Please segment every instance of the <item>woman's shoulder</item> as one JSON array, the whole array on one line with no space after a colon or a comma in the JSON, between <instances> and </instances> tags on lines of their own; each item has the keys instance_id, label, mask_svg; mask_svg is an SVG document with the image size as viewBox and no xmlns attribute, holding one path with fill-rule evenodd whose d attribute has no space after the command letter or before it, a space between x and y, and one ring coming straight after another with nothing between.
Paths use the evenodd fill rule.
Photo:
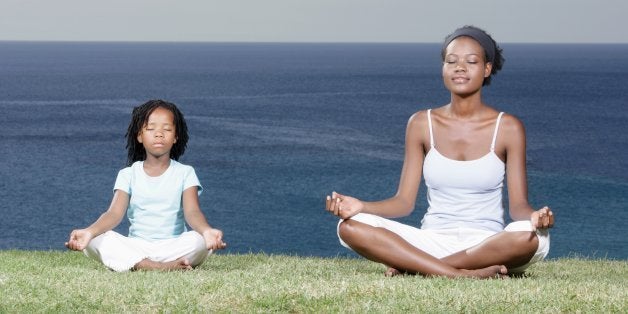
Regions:
<instances>
[{"instance_id":1,"label":"woman's shoulder","mask_svg":"<svg viewBox=\"0 0 628 314\"><path fill-rule=\"evenodd\" d=\"M424 110L420 110L411 115L408 122L408 125L418 126L423 125L427 125L428 121L428 110L432 110L430 109L426 109Z\"/></svg>"},{"instance_id":2,"label":"woman's shoulder","mask_svg":"<svg viewBox=\"0 0 628 314\"><path fill-rule=\"evenodd\" d=\"M522 122L519 118L512 114L506 113L504 112L502 116L500 124L500 128L504 131L508 133L517 133L524 132L525 128Z\"/></svg>"},{"instance_id":3,"label":"woman's shoulder","mask_svg":"<svg viewBox=\"0 0 628 314\"><path fill-rule=\"evenodd\" d=\"M502 116L499 126L499 131L498 142L504 143L505 147L525 147L526 137L524 125L520 119L514 115L506 113L505 112Z\"/></svg>"},{"instance_id":4,"label":"woman's shoulder","mask_svg":"<svg viewBox=\"0 0 628 314\"><path fill-rule=\"evenodd\" d=\"M447 105L443 105L443 106L436 107L420 110L414 113L411 119L413 118L417 120L418 122L423 123L427 125L429 123L428 120L433 120L443 116L444 115L444 111L447 110Z\"/></svg>"},{"instance_id":5,"label":"woman's shoulder","mask_svg":"<svg viewBox=\"0 0 628 314\"><path fill-rule=\"evenodd\" d=\"M406 140L414 141L416 145L417 144L424 144L429 142L429 133L428 110L421 110L414 113L409 119L407 124L406 133Z\"/></svg>"}]
</instances>

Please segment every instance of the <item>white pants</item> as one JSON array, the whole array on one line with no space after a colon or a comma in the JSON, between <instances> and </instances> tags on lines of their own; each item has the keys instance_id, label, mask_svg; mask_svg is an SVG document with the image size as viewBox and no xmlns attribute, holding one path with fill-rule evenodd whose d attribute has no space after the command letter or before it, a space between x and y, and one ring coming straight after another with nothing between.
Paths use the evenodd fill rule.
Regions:
<instances>
[{"instance_id":1,"label":"white pants","mask_svg":"<svg viewBox=\"0 0 628 314\"><path fill-rule=\"evenodd\" d=\"M121 272L129 270L142 260L147 259L157 262L170 262L178 259L184 257L188 260L191 266L199 266L212 251L208 251L203 237L195 231L188 231L175 238L162 240L148 241L143 239L127 237L120 234L114 231L108 231L91 240L86 249L83 250L84 254L102 263L107 267L115 271Z\"/></svg>"},{"instance_id":2,"label":"white pants","mask_svg":"<svg viewBox=\"0 0 628 314\"><path fill-rule=\"evenodd\" d=\"M415 247L439 259L469 248L479 244L491 236L497 234L496 232L478 229L466 228L438 229L421 229L375 215L361 213L349 218L372 226L386 229L398 235L403 239ZM539 244L535 254L528 263L516 268L508 269L512 273L521 273L531 265L544 259L549 252L550 244L549 234L547 229L537 229L536 232ZM532 231L532 226L530 221L518 221L508 224L503 231L509 232L524 231ZM350 248L339 236L340 243L345 247ZM342 221L340 220L338 227Z\"/></svg>"}]
</instances>

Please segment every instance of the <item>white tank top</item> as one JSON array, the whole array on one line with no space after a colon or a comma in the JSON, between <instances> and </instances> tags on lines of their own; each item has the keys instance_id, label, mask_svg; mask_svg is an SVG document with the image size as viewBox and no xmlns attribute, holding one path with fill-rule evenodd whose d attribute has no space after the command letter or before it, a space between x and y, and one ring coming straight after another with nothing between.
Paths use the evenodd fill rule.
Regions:
<instances>
[{"instance_id":1,"label":"white tank top","mask_svg":"<svg viewBox=\"0 0 628 314\"><path fill-rule=\"evenodd\" d=\"M429 207L422 220L422 229L469 228L488 230L498 232L504 229L504 211L502 201L502 190L505 173L505 164L494 152L496 139L499 125L503 112L499 114L496 123L490 150L487 154L478 159L466 161L453 160L442 155L435 147L431 117L431 109L427 111L431 147L424 160L423 169L424 178L427 188L427 198Z\"/></svg>"}]
</instances>

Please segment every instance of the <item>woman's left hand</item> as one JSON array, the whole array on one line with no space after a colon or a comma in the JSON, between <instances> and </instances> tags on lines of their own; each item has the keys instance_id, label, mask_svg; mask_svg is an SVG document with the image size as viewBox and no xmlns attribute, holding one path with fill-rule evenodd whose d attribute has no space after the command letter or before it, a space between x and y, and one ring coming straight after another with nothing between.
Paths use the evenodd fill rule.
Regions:
<instances>
[{"instance_id":1,"label":"woman's left hand","mask_svg":"<svg viewBox=\"0 0 628 314\"><path fill-rule=\"evenodd\" d=\"M554 226L554 215L549 207L546 206L532 213L530 218L532 225L535 229L538 228L542 229L551 228Z\"/></svg>"}]
</instances>

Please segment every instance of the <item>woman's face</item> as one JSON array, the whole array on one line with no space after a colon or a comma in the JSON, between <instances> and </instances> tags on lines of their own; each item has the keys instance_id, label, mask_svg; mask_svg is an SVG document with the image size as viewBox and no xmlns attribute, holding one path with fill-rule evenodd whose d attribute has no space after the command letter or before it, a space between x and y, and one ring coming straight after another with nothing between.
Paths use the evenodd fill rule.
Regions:
<instances>
[{"instance_id":1,"label":"woman's face","mask_svg":"<svg viewBox=\"0 0 628 314\"><path fill-rule=\"evenodd\" d=\"M492 67L491 63L485 61L485 57L483 48L478 42L471 38L462 36L455 39L447 46L443 64L442 72L444 83L447 89L456 94L463 96L473 94L481 89L484 79L490 75Z\"/></svg>"}]
</instances>

